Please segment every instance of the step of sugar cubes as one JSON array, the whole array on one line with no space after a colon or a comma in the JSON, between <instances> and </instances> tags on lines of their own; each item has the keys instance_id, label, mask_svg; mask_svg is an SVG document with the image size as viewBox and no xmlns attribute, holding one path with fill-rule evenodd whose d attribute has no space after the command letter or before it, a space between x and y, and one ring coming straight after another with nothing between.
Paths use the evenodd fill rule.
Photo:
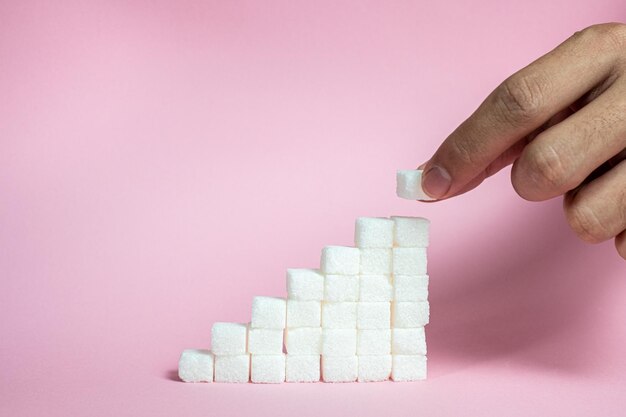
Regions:
<instances>
[{"instance_id":1,"label":"step of sugar cubes","mask_svg":"<svg viewBox=\"0 0 626 417\"><path fill-rule=\"evenodd\" d=\"M247 353L247 341L248 325L239 323L217 322L213 324L211 332L211 342L212 352L216 355L239 355Z\"/></svg>"},{"instance_id":2,"label":"step of sugar cubes","mask_svg":"<svg viewBox=\"0 0 626 417\"><path fill-rule=\"evenodd\" d=\"M396 174L396 192L397 196L404 199L415 200L430 201L434 199L427 195L422 188L421 182L422 182L423 170L398 170Z\"/></svg>"},{"instance_id":3,"label":"step of sugar cubes","mask_svg":"<svg viewBox=\"0 0 626 417\"><path fill-rule=\"evenodd\" d=\"M294 269L287 269L287 288L288 298L293 300L314 301L320 301L324 299L324 276L319 270L311 269Z\"/></svg>"},{"instance_id":4,"label":"step of sugar cubes","mask_svg":"<svg viewBox=\"0 0 626 417\"><path fill-rule=\"evenodd\" d=\"M322 251L321 260L320 264L322 273L329 275L358 275L360 270L360 252L358 248L343 246L325 246Z\"/></svg>"},{"instance_id":5,"label":"step of sugar cubes","mask_svg":"<svg viewBox=\"0 0 626 417\"><path fill-rule=\"evenodd\" d=\"M263 355L251 355L251 365L250 380L254 383L281 383L285 381L285 371L286 363L284 354L280 353L281 354Z\"/></svg>"},{"instance_id":6,"label":"step of sugar cubes","mask_svg":"<svg viewBox=\"0 0 626 417\"><path fill-rule=\"evenodd\" d=\"M289 354L286 355L286 382L318 382L321 376L320 361L320 355L307 355Z\"/></svg>"},{"instance_id":7,"label":"step of sugar cubes","mask_svg":"<svg viewBox=\"0 0 626 417\"><path fill-rule=\"evenodd\" d=\"M257 328L284 329L286 324L286 299L275 297L258 296L253 298L250 327Z\"/></svg>"},{"instance_id":8,"label":"step of sugar cubes","mask_svg":"<svg viewBox=\"0 0 626 417\"><path fill-rule=\"evenodd\" d=\"M244 354L242 355L216 355L214 367L215 376L214 378L215 382L240 383L249 382L250 370L250 354Z\"/></svg>"},{"instance_id":9,"label":"step of sugar cubes","mask_svg":"<svg viewBox=\"0 0 626 417\"><path fill-rule=\"evenodd\" d=\"M391 219L394 223L394 246L399 247L429 247L429 233L430 221L426 218L416 217L392 216Z\"/></svg>"},{"instance_id":10,"label":"step of sugar cubes","mask_svg":"<svg viewBox=\"0 0 626 417\"><path fill-rule=\"evenodd\" d=\"M214 366L214 356L212 352L208 350L198 349L187 349L182 352L179 361L178 374L180 379L185 382L213 382Z\"/></svg>"},{"instance_id":11,"label":"step of sugar cubes","mask_svg":"<svg viewBox=\"0 0 626 417\"><path fill-rule=\"evenodd\" d=\"M394 221L387 218L364 217L360 217L356 219L355 228L355 245L359 248L390 248L393 246L394 238Z\"/></svg>"}]
</instances>

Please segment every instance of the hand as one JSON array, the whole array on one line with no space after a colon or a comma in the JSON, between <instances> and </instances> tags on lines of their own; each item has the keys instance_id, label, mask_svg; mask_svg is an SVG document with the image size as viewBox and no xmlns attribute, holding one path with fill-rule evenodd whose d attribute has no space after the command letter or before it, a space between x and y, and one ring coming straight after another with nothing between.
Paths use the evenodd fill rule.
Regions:
<instances>
[{"instance_id":1,"label":"hand","mask_svg":"<svg viewBox=\"0 0 626 417\"><path fill-rule=\"evenodd\" d=\"M564 210L569 224L581 239L594 243L614 238L617 251L626 260L626 24L612 23L592 26L575 34L555 49L508 78L490 94L474 113L444 141L434 155L424 166L423 189L433 198L444 199L469 191L507 165L513 163L511 178L514 189L523 199L540 202L564 194Z\"/></svg>"}]
</instances>

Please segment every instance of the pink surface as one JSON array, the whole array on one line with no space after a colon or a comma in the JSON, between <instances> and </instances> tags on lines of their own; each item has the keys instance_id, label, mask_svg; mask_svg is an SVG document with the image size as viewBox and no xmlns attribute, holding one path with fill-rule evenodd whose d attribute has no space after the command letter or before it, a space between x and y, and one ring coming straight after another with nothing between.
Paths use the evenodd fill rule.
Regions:
<instances>
[{"instance_id":1,"label":"pink surface","mask_svg":"<svg viewBox=\"0 0 626 417\"><path fill-rule=\"evenodd\" d=\"M626 18L622 0L509 2L481 0L470 2L398 2L108 1L0 1L0 416L139 416L344 415L418 414L431 415L623 415L626 404L626 295L625 266L609 242L592 247L579 242L564 222L559 201L527 203L515 195L504 172L470 194L438 204L421 204L395 198L395 169L417 167L499 81L585 25ZM422 383L237 385L190 385L176 381L175 370L181 349L207 346L213 321L248 321L252 296L285 294L285 268L317 266L322 245L351 243L356 216L423 215L433 220L430 256L432 323L428 329L430 378Z\"/></svg>"}]
</instances>

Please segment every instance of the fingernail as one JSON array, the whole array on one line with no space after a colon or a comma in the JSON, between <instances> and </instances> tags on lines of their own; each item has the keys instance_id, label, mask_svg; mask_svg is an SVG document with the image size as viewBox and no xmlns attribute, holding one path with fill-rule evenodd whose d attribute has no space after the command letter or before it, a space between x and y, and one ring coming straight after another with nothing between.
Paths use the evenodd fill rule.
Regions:
<instances>
[{"instance_id":1,"label":"fingernail","mask_svg":"<svg viewBox=\"0 0 626 417\"><path fill-rule=\"evenodd\" d=\"M429 196L433 198L440 198L446 195L451 186L451 175L443 168L435 165L429 168L424 174L422 180L422 187Z\"/></svg>"}]
</instances>

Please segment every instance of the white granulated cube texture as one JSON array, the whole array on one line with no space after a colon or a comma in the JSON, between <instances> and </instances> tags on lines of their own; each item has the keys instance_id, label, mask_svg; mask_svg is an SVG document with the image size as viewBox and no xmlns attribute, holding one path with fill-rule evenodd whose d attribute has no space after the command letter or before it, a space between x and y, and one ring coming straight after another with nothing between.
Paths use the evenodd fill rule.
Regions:
<instances>
[{"instance_id":1,"label":"white granulated cube texture","mask_svg":"<svg viewBox=\"0 0 626 417\"><path fill-rule=\"evenodd\" d=\"M324 293L324 277L319 270L311 269L287 269L287 293L289 299L298 300L312 300L319 301L323 299Z\"/></svg>"},{"instance_id":2,"label":"white granulated cube texture","mask_svg":"<svg viewBox=\"0 0 626 417\"><path fill-rule=\"evenodd\" d=\"M326 275L325 280L325 293L324 300L334 302L353 301L357 301L359 297L359 275Z\"/></svg>"},{"instance_id":3,"label":"white granulated cube texture","mask_svg":"<svg viewBox=\"0 0 626 417\"><path fill-rule=\"evenodd\" d=\"M387 328L388 329L368 329L358 330L357 351L357 355L382 355L391 353L391 329Z\"/></svg>"},{"instance_id":4,"label":"white granulated cube texture","mask_svg":"<svg viewBox=\"0 0 626 417\"><path fill-rule=\"evenodd\" d=\"M251 357L251 382L256 383L281 383L285 381L285 377L286 363L284 354L268 355L253 355Z\"/></svg>"},{"instance_id":5,"label":"white granulated cube texture","mask_svg":"<svg viewBox=\"0 0 626 417\"><path fill-rule=\"evenodd\" d=\"M360 293L359 300L361 301L391 301L393 298L393 286L391 276L387 275L360 275L359 292Z\"/></svg>"},{"instance_id":6,"label":"white granulated cube texture","mask_svg":"<svg viewBox=\"0 0 626 417\"><path fill-rule=\"evenodd\" d=\"M280 329L250 328L248 335L248 352L252 354L260 354L264 355L281 354L283 351L283 336L284 330Z\"/></svg>"},{"instance_id":7,"label":"white granulated cube texture","mask_svg":"<svg viewBox=\"0 0 626 417\"><path fill-rule=\"evenodd\" d=\"M389 380L392 369L392 355L364 355L358 357L358 382L373 382L384 381Z\"/></svg>"},{"instance_id":8,"label":"white granulated cube texture","mask_svg":"<svg viewBox=\"0 0 626 417\"><path fill-rule=\"evenodd\" d=\"M208 350L198 349L188 349L183 351L179 359L178 374L180 379L185 382L213 382L214 356L212 352Z\"/></svg>"},{"instance_id":9,"label":"white granulated cube texture","mask_svg":"<svg viewBox=\"0 0 626 417\"><path fill-rule=\"evenodd\" d=\"M396 176L396 192L398 197L411 200L415 200L430 201L434 200L423 191L421 183L423 172L422 170L398 170Z\"/></svg>"},{"instance_id":10,"label":"white granulated cube texture","mask_svg":"<svg viewBox=\"0 0 626 417\"><path fill-rule=\"evenodd\" d=\"M250 354L245 354L243 355L215 355L215 382L244 383L249 382L250 366Z\"/></svg>"},{"instance_id":11,"label":"white granulated cube texture","mask_svg":"<svg viewBox=\"0 0 626 417\"><path fill-rule=\"evenodd\" d=\"M286 382L318 382L321 376L320 367L320 355L298 355L286 354Z\"/></svg>"},{"instance_id":12,"label":"white granulated cube texture","mask_svg":"<svg viewBox=\"0 0 626 417\"><path fill-rule=\"evenodd\" d=\"M247 337L248 325L239 323L217 322L213 324L211 334L211 344L212 352L217 355L236 355L245 354L247 351Z\"/></svg>"},{"instance_id":13,"label":"white granulated cube texture","mask_svg":"<svg viewBox=\"0 0 626 417\"><path fill-rule=\"evenodd\" d=\"M391 302L359 302L357 306L357 329L389 329L391 326Z\"/></svg>"},{"instance_id":14,"label":"white granulated cube texture","mask_svg":"<svg viewBox=\"0 0 626 417\"><path fill-rule=\"evenodd\" d=\"M392 353L402 355L427 355L427 349L424 326L417 328L392 328Z\"/></svg>"},{"instance_id":15,"label":"white granulated cube texture","mask_svg":"<svg viewBox=\"0 0 626 417\"><path fill-rule=\"evenodd\" d=\"M427 378L427 357L423 355L393 355L392 364L392 372L391 376L393 380L399 382L423 380Z\"/></svg>"},{"instance_id":16,"label":"white granulated cube texture","mask_svg":"<svg viewBox=\"0 0 626 417\"><path fill-rule=\"evenodd\" d=\"M401 248L397 247L393 249L393 275L427 275L427 255L426 248Z\"/></svg>"},{"instance_id":17,"label":"white granulated cube texture","mask_svg":"<svg viewBox=\"0 0 626 417\"><path fill-rule=\"evenodd\" d=\"M327 246L322 250L321 263L321 269L324 274L343 275L355 275L359 273L360 267L360 250L357 248L342 246Z\"/></svg>"},{"instance_id":18,"label":"white granulated cube texture","mask_svg":"<svg viewBox=\"0 0 626 417\"><path fill-rule=\"evenodd\" d=\"M392 302L392 326L400 328L415 328L422 327L429 323L429 317L430 313L429 304L426 300L419 302Z\"/></svg>"},{"instance_id":19,"label":"white granulated cube texture","mask_svg":"<svg viewBox=\"0 0 626 417\"><path fill-rule=\"evenodd\" d=\"M321 354L322 334L322 327L301 327L299 328L287 328L285 336L285 344L287 353L301 355L306 355Z\"/></svg>"},{"instance_id":20,"label":"white granulated cube texture","mask_svg":"<svg viewBox=\"0 0 626 417\"><path fill-rule=\"evenodd\" d=\"M355 232L355 245L360 248L390 248L393 246L394 236L394 223L392 220L385 218L360 217L356 219Z\"/></svg>"},{"instance_id":21,"label":"white granulated cube texture","mask_svg":"<svg viewBox=\"0 0 626 417\"><path fill-rule=\"evenodd\" d=\"M357 329L323 329L322 336L322 354L328 356L348 356L356 354L357 338Z\"/></svg>"},{"instance_id":22,"label":"white granulated cube texture","mask_svg":"<svg viewBox=\"0 0 626 417\"><path fill-rule=\"evenodd\" d=\"M322 327L326 328L349 329L355 329L357 320L357 302L324 302L322 305Z\"/></svg>"},{"instance_id":23,"label":"white granulated cube texture","mask_svg":"<svg viewBox=\"0 0 626 417\"><path fill-rule=\"evenodd\" d=\"M394 245L398 247L429 247L429 230L430 222L427 218L414 217L392 216L391 218L394 223Z\"/></svg>"},{"instance_id":24,"label":"white granulated cube texture","mask_svg":"<svg viewBox=\"0 0 626 417\"><path fill-rule=\"evenodd\" d=\"M360 270L361 274L381 274L390 275L392 272L392 248L363 248L361 251L361 268Z\"/></svg>"},{"instance_id":25,"label":"white granulated cube texture","mask_svg":"<svg viewBox=\"0 0 626 417\"><path fill-rule=\"evenodd\" d=\"M281 329L285 328L286 322L286 300L282 298L258 296L253 298L251 320L250 327L255 328L262 328Z\"/></svg>"},{"instance_id":26,"label":"white granulated cube texture","mask_svg":"<svg viewBox=\"0 0 626 417\"><path fill-rule=\"evenodd\" d=\"M358 376L358 359L356 355L351 355L347 356L322 356L322 377L325 382L355 382Z\"/></svg>"},{"instance_id":27,"label":"white granulated cube texture","mask_svg":"<svg viewBox=\"0 0 626 417\"><path fill-rule=\"evenodd\" d=\"M393 277L394 297L394 301L427 301L428 297L428 289L429 279L428 275L420 275L416 276L406 275L397 275Z\"/></svg>"},{"instance_id":28,"label":"white granulated cube texture","mask_svg":"<svg viewBox=\"0 0 626 417\"><path fill-rule=\"evenodd\" d=\"M287 322L286 320L287 327L320 327L321 323L321 301L303 301L288 299L287 302Z\"/></svg>"}]
</instances>

